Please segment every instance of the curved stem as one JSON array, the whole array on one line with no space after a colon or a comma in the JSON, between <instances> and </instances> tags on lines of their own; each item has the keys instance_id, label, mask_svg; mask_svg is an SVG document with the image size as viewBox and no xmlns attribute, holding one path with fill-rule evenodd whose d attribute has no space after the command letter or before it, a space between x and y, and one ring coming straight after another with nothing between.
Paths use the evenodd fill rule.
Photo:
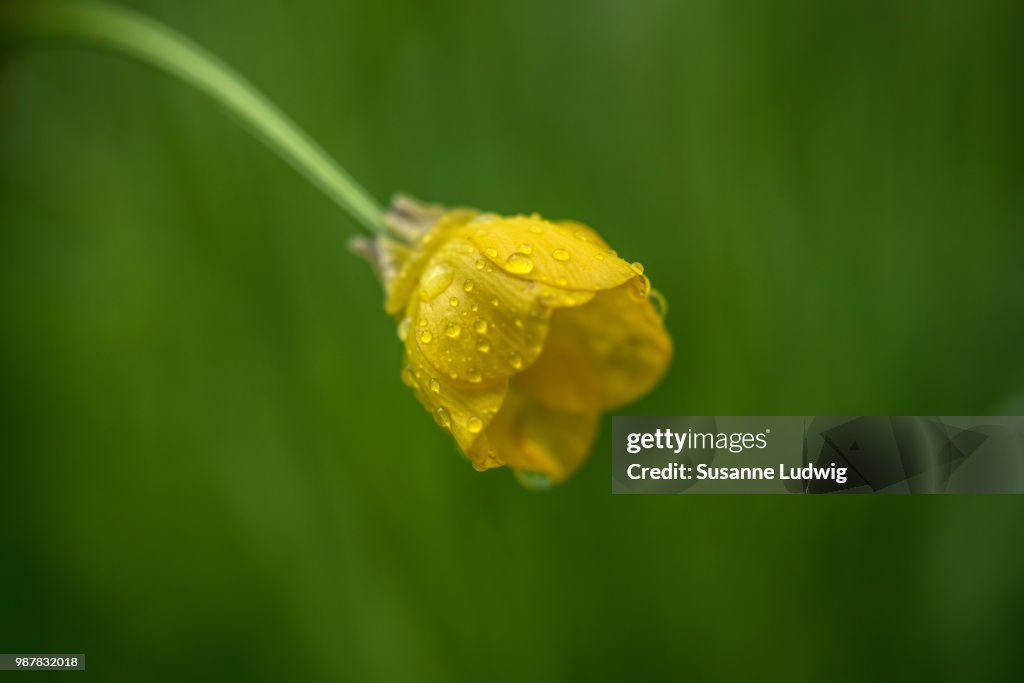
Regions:
<instances>
[{"instance_id":1,"label":"curved stem","mask_svg":"<svg viewBox=\"0 0 1024 683\"><path fill-rule=\"evenodd\" d=\"M380 208L371 196L285 114L238 73L189 39L157 21L129 10L88 0L25 0L0 6L0 32L34 38L68 38L80 40L116 51L163 70L206 94L235 116L276 153L367 228L378 234L384 234L386 230Z\"/></svg>"}]
</instances>

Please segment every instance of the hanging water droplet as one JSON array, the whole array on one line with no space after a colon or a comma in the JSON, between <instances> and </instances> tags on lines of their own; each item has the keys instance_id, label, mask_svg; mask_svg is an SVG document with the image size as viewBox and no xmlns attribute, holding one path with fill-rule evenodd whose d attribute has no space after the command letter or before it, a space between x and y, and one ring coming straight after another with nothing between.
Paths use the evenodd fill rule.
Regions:
<instances>
[{"instance_id":1,"label":"hanging water droplet","mask_svg":"<svg viewBox=\"0 0 1024 683\"><path fill-rule=\"evenodd\" d=\"M552 256L555 260L563 262L569 261L571 257L570 253L567 250L559 248L560 249L556 249L552 252Z\"/></svg>"},{"instance_id":2,"label":"hanging water droplet","mask_svg":"<svg viewBox=\"0 0 1024 683\"><path fill-rule=\"evenodd\" d=\"M434 410L434 419L439 426L447 428L450 427L451 421L451 417L447 409L442 406Z\"/></svg>"},{"instance_id":3,"label":"hanging water droplet","mask_svg":"<svg viewBox=\"0 0 1024 683\"><path fill-rule=\"evenodd\" d=\"M482 381L482 376L479 370L474 367L470 367L467 371L466 376L469 381L473 383L478 383Z\"/></svg>"},{"instance_id":4,"label":"hanging water droplet","mask_svg":"<svg viewBox=\"0 0 1024 683\"><path fill-rule=\"evenodd\" d=\"M464 291L468 293L472 291L474 287L474 283L472 279L466 279L463 284Z\"/></svg>"},{"instance_id":5,"label":"hanging water droplet","mask_svg":"<svg viewBox=\"0 0 1024 683\"><path fill-rule=\"evenodd\" d=\"M642 264L638 262L633 262L630 266L632 270L638 274L644 274L644 268Z\"/></svg>"},{"instance_id":6,"label":"hanging water droplet","mask_svg":"<svg viewBox=\"0 0 1024 683\"><path fill-rule=\"evenodd\" d=\"M450 322L446 325L445 332L446 336L453 339L459 337L461 333L461 327L458 323L454 322Z\"/></svg>"},{"instance_id":7,"label":"hanging water droplet","mask_svg":"<svg viewBox=\"0 0 1024 683\"><path fill-rule=\"evenodd\" d=\"M517 247L517 252L526 255L531 255L533 250L532 246L527 243L522 243Z\"/></svg>"},{"instance_id":8,"label":"hanging water droplet","mask_svg":"<svg viewBox=\"0 0 1024 683\"><path fill-rule=\"evenodd\" d=\"M521 369L523 365L523 360L521 355L515 351L510 352L508 357L509 363L514 369Z\"/></svg>"},{"instance_id":9,"label":"hanging water droplet","mask_svg":"<svg viewBox=\"0 0 1024 683\"><path fill-rule=\"evenodd\" d=\"M424 344L428 344L432 341L433 337L430 331L423 331L419 337L420 342Z\"/></svg>"},{"instance_id":10,"label":"hanging water droplet","mask_svg":"<svg viewBox=\"0 0 1024 683\"><path fill-rule=\"evenodd\" d=\"M419 292L421 300L425 301L431 301L448 288L452 281L454 274L452 268L446 263L442 262L434 265L421 279Z\"/></svg>"},{"instance_id":11,"label":"hanging water droplet","mask_svg":"<svg viewBox=\"0 0 1024 683\"><path fill-rule=\"evenodd\" d=\"M411 321L407 316L399 323L397 332L399 337L402 342L406 341Z\"/></svg>"},{"instance_id":12,"label":"hanging water droplet","mask_svg":"<svg viewBox=\"0 0 1024 683\"><path fill-rule=\"evenodd\" d=\"M474 324L474 331L479 334L485 334L488 328L488 324L486 320L481 319L477 319Z\"/></svg>"},{"instance_id":13,"label":"hanging water droplet","mask_svg":"<svg viewBox=\"0 0 1024 683\"><path fill-rule=\"evenodd\" d=\"M486 354L491 350L491 346L489 341L485 338L479 338L476 347L478 352Z\"/></svg>"},{"instance_id":14,"label":"hanging water droplet","mask_svg":"<svg viewBox=\"0 0 1024 683\"><path fill-rule=\"evenodd\" d=\"M480 418L475 416L471 416L467 422L467 430L472 434L479 434L483 429L483 423Z\"/></svg>"},{"instance_id":15,"label":"hanging water droplet","mask_svg":"<svg viewBox=\"0 0 1024 683\"><path fill-rule=\"evenodd\" d=\"M504 265L505 269L510 272L516 274L527 274L533 271L534 267L534 262L527 256L518 252L509 256Z\"/></svg>"},{"instance_id":16,"label":"hanging water droplet","mask_svg":"<svg viewBox=\"0 0 1024 683\"><path fill-rule=\"evenodd\" d=\"M437 378L432 378L430 381L430 389L435 393L440 393L440 384Z\"/></svg>"},{"instance_id":17,"label":"hanging water droplet","mask_svg":"<svg viewBox=\"0 0 1024 683\"><path fill-rule=\"evenodd\" d=\"M453 296L449 298L449 303L451 307L458 307L460 302L458 298Z\"/></svg>"},{"instance_id":18,"label":"hanging water droplet","mask_svg":"<svg viewBox=\"0 0 1024 683\"><path fill-rule=\"evenodd\" d=\"M552 485L552 481L548 475L540 472L525 470L516 470L515 473L517 478L524 487L533 490L545 490L550 489Z\"/></svg>"}]
</instances>

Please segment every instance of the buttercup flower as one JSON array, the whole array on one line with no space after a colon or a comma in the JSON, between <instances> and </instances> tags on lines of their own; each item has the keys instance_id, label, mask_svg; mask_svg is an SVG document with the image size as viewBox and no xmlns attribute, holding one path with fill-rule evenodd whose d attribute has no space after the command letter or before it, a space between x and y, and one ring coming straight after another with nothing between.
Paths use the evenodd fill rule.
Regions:
<instances>
[{"instance_id":1,"label":"buttercup flower","mask_svg":"<svg viewBox=\"0 0 1024 683\"><path fill-rule=\"evenodd\" d=\"M564 480L580 466L590 450L601 413L632 401L649 391L665 372L673 347L654 305L650 285L641 265L624 261L591 229L576 222L544 220L537 216L503 217L470 209L447 210L398 197L386 217L393 233L402 238L360 239L355 245L376 267L386 290L386 311L398 320L398 333L406 348L402 378L441 427L449 431L477 470L510 465L524 483L536 485Z\"/></svg>"}]
</instances>

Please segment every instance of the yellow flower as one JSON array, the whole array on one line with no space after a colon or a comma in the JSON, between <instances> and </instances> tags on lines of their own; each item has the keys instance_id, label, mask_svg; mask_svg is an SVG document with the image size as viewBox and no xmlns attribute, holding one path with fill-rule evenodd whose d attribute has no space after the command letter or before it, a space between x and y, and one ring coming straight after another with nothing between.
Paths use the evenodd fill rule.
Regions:
<instances>
[{"instance_id":1,"label":"yellow flower","mask_svg":"<svg viewBox=\"0 0 1024 683\"><path fill-rule=\"evenodd\" d=\"M535 216L502 217L469 209L448 210L398 197L388 215L389 226L403 239L379 238L356 245L378 269L386 291L386 311L395 317L406 354L401 377L440 426L449 431L477 470L508 465L527 485L563 481L580 466L592 446L601 413L632 401L649 391L665 372L673 347L651 298L650 284L640 264L623 261L592 229L575 222L551 222Z\"/></svg>"}]
</instances>

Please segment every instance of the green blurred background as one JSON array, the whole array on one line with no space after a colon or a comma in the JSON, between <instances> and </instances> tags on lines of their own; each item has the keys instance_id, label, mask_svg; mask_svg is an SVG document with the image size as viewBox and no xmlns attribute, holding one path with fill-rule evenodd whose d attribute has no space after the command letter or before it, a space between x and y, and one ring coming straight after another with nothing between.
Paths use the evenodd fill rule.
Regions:
<instances>
[{"instance_id":1,"label":"green blurred background","mask_svg":"<svg viewBox=\"0 0 1024 683\"><path fill-rule=\"evenodd\" d=\"M627 680L720 678L852 681L886 677L985 680L1018 667L1024 594L1024 500L1016 497L651 497L610 495L610 419L584 469L570 483L541 495L522 490L507 471L474 472L399 380L400 345L371 271L344 248L356 225L201 96L143 66L86 49L48 47L0 56L0 651L85 652L96 680ZM640 260L672 306L667 321L679 352L662 386L626 411L636 414L1006 414L1024 411L1024 90L1023 7L1017 2L788 2L356 0L152 0L132 3L188 34L249 76L381 199L402 190L429 200L579 219L596 227L629 260Z\"/></svg>"}]
</instances>

